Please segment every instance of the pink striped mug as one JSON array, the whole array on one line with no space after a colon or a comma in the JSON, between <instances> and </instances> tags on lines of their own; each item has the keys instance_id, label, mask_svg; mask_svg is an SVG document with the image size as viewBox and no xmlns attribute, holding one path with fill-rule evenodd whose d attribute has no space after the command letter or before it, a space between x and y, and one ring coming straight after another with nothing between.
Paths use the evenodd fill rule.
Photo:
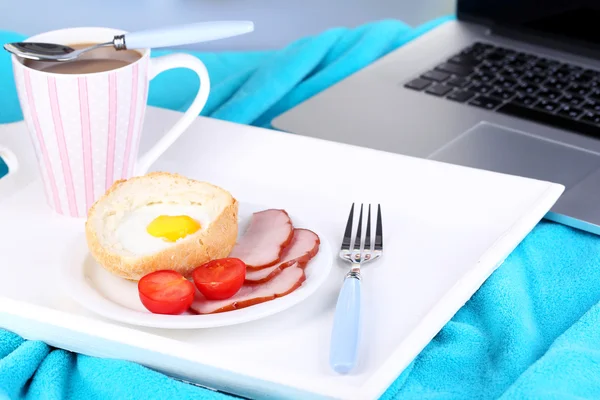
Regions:
<instances>
[{"instance_id":1,"label":"pink striped mug","mask_svg":"<svg viewBox=\"0 0 600 400\"><path fill-rule=\"evenodd\" d=\"M189 127L206 103L210 89L209 77L205 66L199 59L187 54L173 54L150 59L150 49L137 49L141 56L137 61L109 71L84 74L55 74L32 68L24 64L22 59L12 55L13 71L22 112L35 150L48 204L59 215L84 218L92 204L117 180L145 173L154 161ZM175 124L145 155L137 157L145 113L149 83L152 79L165 70L182 67L190 69L198 75L201 83L195 99L185 113ZM25 41L59 43L64 44L105 42L124 31L105 28L71 28L44 33L31 37Z\"/></svg>"}]
</instances>

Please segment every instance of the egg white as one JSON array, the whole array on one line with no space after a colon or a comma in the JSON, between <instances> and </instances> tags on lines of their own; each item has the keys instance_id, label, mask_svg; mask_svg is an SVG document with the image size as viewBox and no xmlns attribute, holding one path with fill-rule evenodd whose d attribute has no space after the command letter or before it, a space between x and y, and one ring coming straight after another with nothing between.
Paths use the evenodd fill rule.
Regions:
<instances>
[{"instance_id":1,"label":"egg white","mask_svg":"<svg viewBox=\"0 0 600 400\"><path fill-rule=\"evenodd\" d=\"M178 215L186 215L196 220L200 225L200 230L206 230L212 221L211 217L202 206L196 205L166 204L155 204L135 209L124 216L116 230L117 239L124 249L138 256L152 254L165 249L185 239L185 237L175 242L170 242L158 237L154 237L147 232L147 226L156 218L161 215L177 216Z\"/></svg>"}]
</instances>

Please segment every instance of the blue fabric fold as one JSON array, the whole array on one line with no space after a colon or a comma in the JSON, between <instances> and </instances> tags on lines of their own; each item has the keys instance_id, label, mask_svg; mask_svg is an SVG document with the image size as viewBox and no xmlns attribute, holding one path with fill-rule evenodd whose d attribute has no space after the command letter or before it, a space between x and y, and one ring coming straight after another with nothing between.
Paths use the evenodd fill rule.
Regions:
<instances>
[{"instance_id":1,"label":"blue fabric fold","mask_svg":"<svg viewBox=\"0 0 600 400\"><path fill-rule=\"evenodd\" d=\"M600 398L600 242L599 237L543 220L450 321L385 393L381 398L424 399L543 399ZM235 53L193 53L205 63L211 76L211 94L202 115L255 126L269 127L272 118L380 58L388 52L453 17L444 17L415 28L393 20L373 22L353 29L335 28L314 36L301 39L278 51ZM0 393L9 398L40 399L217 399L230 397L179 382L137 364L124 361L94 358L53 348L42 342L25 340L11 332L0 329ZM149 105L183 111L189 106L199 85L195 74L185 70L171 70L160 75L150 84ZM22 120L13 80L9 57L3 50L0 54L0 124ZM16 33L0 32L0 43L23 39ZM156 50L154 57L169 52Z\"/></svg>"}]
</instances>

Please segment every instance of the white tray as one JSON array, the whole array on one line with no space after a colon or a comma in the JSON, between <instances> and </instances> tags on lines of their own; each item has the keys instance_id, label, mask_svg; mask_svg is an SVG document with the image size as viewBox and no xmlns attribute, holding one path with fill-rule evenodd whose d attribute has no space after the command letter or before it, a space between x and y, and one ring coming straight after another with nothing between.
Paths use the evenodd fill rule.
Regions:
<instances>
[{"instance_id":1,"label":"white tray","mask_svg":"<svg viewBox=\"0 0 600 400\"><path fill-rule=\"evenodd\" d=\"M379 397L394 380L554 204L564 189L560 185L439 163L203 118L199 118L175 145L154 165L153 170L169 170L222 185L242 201L284 208L306 219L328 239L333 249L338 248L351 202L369 201L382 204L385 250L384 258L363 270L364 317L361 362L355 373L339 377L328 368L328 345L335 302L346 267L337 261L326 283L310 298L290 310L259 321L231 327L179 331L142 328L116 323L91 313L49 285L61 263L73 262L71 245L82 233L84 223L52 215L47 210L25 127L20 123L0 127L0 145L13 149L22 168L0 181L0 272L0 325L29 339L43 340L51 345L94 356L128 359L180 378L222 391L255 398L308 398L370 399ZM146 150L178 116L176 112L149 108L142 146Z\"/></svg>"}]
</instances>

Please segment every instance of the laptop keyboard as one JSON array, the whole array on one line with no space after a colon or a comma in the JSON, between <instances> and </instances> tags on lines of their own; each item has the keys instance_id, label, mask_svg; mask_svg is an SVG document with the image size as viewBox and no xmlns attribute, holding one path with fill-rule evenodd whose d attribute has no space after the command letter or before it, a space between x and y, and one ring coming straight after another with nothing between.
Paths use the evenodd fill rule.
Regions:
<instances>
[{"instance_id":1,"label":"laptop keyboard","mask_svg":"<svg viewBox=\"0 0 600 400\"><path fill-rule=\"evenodd\" d=\"M430 95L540 123L589 135L600 137L600 72L574 65L496 46L477 42L437 66L405 84L406 88L426 93Z\"/></svg>"}]
</instances>

